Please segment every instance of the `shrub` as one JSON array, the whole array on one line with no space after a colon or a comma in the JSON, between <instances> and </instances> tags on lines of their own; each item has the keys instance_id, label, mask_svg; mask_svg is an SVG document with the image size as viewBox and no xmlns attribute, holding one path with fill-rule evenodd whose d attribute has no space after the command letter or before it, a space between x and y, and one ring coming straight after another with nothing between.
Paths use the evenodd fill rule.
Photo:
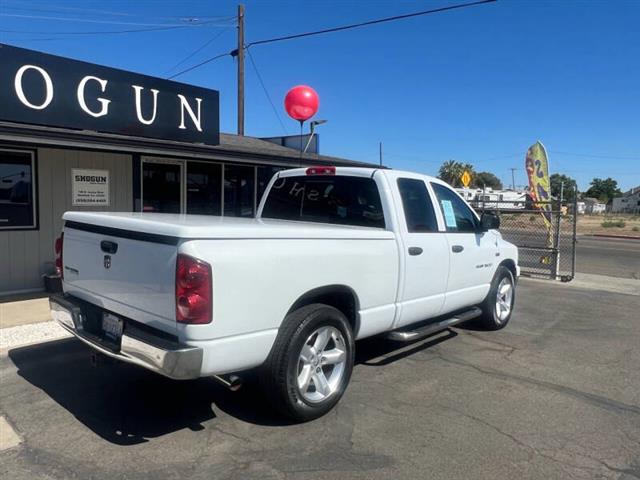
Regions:
<instances>
[{"instance_id":1,"label":"shrub","mask_svg":"<svg viewBox=\"0 0 640 480\"><path fill-rule=\"evenodd\" d=\"M637 232L639 232L640 231L640 227L636 226L635 225L632 229L632 231Z\"/></svg>"},{"instance_id":2,"label":"shrub","mask_svg":"<svg viewBox=\"0 0 640 480\"><path fill-rule=\"evenodd\" d=\"M608 221L604 221L601 223L602 227L607 228L623 228L626 226L626 222L623 220L606 220Z\"/></svg>"}]
</instances>

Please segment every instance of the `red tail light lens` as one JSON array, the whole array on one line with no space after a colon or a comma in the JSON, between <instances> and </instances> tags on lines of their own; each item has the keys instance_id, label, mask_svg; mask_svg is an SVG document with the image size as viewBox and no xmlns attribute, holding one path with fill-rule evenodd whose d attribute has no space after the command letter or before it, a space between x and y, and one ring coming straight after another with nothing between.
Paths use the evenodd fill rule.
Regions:
<instances>
[{"instance_id":1,"label":"red tail light lens","mask_svg":"<svg viewBox=\"0 0 640 480\"><path fill-rule=\"evenodd\" d=\"M319 166L315 167L310 167L306 169L306 175L335 175L336 173L336 167L334 166Z\"/></svg>"},{"instance_id":2,"label":"red tail light lens","mask_svg":"<svg viewBox=\"0 0 640 480\"><path fill-rule=\"evenodd\" d=\"M62 277L60 278L64 278L63 259L63 242L64 232L62 232L60 236L56 240L54 245L55 259L55 263L56 273Z\"/></svg>"},{"instance_id":3,"label":"red tail light lens","mask_svg":"<svg viewBox=\"0 0 640 480\"><path fill-rule=\"evenodd\" d=\"M177 322L191 324L206 324L212 322L212 275L211 266L204 261L179 253L176 264L176 279L175 283L176 317Z\"/></svg>"}]
</instances>

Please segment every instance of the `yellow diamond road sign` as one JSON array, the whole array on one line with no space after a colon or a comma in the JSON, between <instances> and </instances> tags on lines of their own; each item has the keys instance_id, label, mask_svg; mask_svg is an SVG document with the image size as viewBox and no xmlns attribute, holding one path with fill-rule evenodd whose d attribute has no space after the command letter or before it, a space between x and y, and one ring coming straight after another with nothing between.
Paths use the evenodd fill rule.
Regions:
<instances>
[{"instance_id":1,"label":"yellow diamond road sign","mask_svg":"<svg viewBox=\"0 0 640 480\"><path fill-rule=\"evenodd\" d=\"M461 176L460 178L464 187L468 187L471 181L471 176L468 170L465 170Z\"/></svg>"}]
</instances>

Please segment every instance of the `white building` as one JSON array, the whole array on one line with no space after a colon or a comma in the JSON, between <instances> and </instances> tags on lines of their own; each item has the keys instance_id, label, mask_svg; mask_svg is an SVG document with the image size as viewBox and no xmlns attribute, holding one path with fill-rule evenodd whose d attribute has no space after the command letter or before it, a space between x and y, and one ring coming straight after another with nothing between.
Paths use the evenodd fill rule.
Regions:
<instances>
[{"instance_id":1,"label":"white building","mask_svg":"<svg viewBox=\"0 0 640 480\"><path fill-rule=\"evenodd\" d=\"M481 206L505 209L525 209L526 203L526 192L522 191L504 190L494 190L490 188L483 189L479 188L475 189L471 188L456 188L456 191L468 202L473 206L477 207Z\"/></svg>"},{"instance_id":2,"label":"white building","mask_svg":"<svg viewBox=\"0 0 640 480\"><path fill-rule=\"evenodd\" d=\"M640 213L640 185L624 193L623 196L614 198L612 200L611 213Z\"/></svg>"}]
</instances>

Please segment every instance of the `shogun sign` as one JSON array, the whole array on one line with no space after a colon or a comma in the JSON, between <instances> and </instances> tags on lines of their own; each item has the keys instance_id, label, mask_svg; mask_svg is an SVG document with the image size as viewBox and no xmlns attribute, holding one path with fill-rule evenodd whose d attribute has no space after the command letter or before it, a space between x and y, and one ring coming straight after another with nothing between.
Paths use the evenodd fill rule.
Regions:
<instances>
[{"instance_id":1,"label":"shogun sign","mask_svg":"<svg viewBox=\"0 0 640 480\"><path fill-rule=\"evenodd\" d=\"M87 130L136 136L215 145L219 143L219 93L216 91L42 53L30 50L0 44L0 120L22 123Z\"/></svg>"}]
</instances>

